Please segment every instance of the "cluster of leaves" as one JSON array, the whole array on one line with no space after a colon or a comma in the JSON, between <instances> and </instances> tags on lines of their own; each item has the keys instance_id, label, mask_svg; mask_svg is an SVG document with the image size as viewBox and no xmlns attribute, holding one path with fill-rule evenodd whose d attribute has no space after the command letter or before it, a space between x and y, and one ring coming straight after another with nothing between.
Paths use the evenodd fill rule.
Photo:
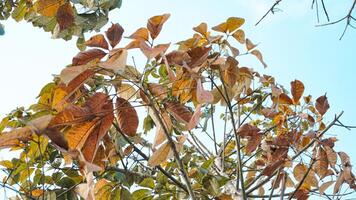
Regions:
<instances>
[{"instance_id":1,"label":"cluster of leaves","mask_svg":"<svg viewBox=\"0 0 356 200\"><path fill-rule=\"evenodd\" d=\"M154 44L170 14L164 14L150 18L146 25L127 37L128 44L117 47L121 42L125 30L118 24L114 24L103 34L95 35L84 43L91 49L80 52L74 57L71 65L66 67L55 80L44 87L40 93L38 102L26 110L18 108L1 121L0 147L20 152L20 157L0 162L6 175L2 183L7 188L17 191L21 198L76 199L80 196L85 199L217 199L221 200L274 197L306 199L311 195L322 195L330 198L327 188L334 184L334 194L343 195L340 189L344 184L356 190L355 180L347 154L333 150L336 138L324 136L333 125L341 125L338 115L327 126L323 120L329 106L326 95L317 98L314 104L310 95L304 95L304 84L298 80L292 81L290 93L270 76L260 74L254 70L239 63L239 57L251 55L267 67L261 53L241 29L245 19L232 17L211 29L217 33L210 32L205 22L192 29L196 32L192 37L177 43L177 49L168 51L170 44ZM144 66L127 65L128 52L138 48L148 60Z\"/></svg>"},{"instance_id":2,"label":"cluster of leaves","mask_svg":"<svg viewBox=\"0 0 356 200\"><path fill-rule=\"evenodd\" d=\"M88 31L94 30L97 31L108 22L108 15L110 11L121 6L121 0L5 0L0 2L0 20L8 19L10 16L17 21L25 20L32 23L34 26L42 28L47 32L51 32L54 38L62 38L66 40L71 39L73 35L78 36L78 45L82 44L84 40L83 34Z\"/></svg>"}]
</instances>

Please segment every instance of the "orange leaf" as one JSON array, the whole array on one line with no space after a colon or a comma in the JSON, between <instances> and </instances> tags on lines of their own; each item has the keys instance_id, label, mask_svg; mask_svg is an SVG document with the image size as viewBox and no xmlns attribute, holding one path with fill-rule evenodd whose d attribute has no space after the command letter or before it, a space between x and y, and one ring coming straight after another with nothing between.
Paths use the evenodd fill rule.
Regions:
<instances>
[{"instance_id":1,"label":"orange leaf","mask_svg":"<svg viewBox=\"0 0 356 200\"><path fill-rule=\"evenodd\" d=\"M151 38L154 39L158 36L162 29L163 24L167 21L170 16L170 14L165 14L161 15L158 15L150 18L147 23L147 27L150 32Z\"/></svg>"},{"instance_id":2,"label":"orange leaf","mask_svg":"<svg viewBox=\"0 0 356 200\"><path fill-rule=\"evenodd\" d=\"M126 135L132 137L136 135L137 130L139 121L136 110L132 106L128 101L122 98L118 97L116 101L117 118L121 131Z\"/></svg>"},{"instance_id":3,"label":"orange leaf","mask_svg":"<svg viewBox=\"0 0 356 200\"><path fill-rule=\"evenodd\" d=\"M295 105L299 103L299 101L302 96L304 92L304 85L301 81L297 80L295 80L291 82L291 92L293 97L293 101Z\"/></svg>"},{"instance_id":4,"label":"orange leaf","mask_svg":"<svg viewBox=\"0 0 356 200\"><path fill-rule=\"evenodd\" d=\"M128 38L137 40L141 40L148 41L149 33L147 28L142 27L142 28L137 29L133 34L128 37Z\"/></svg>"},{"instance_id":5,"label":"orange leaf","mask_svg":"<svg viewBox=\"0 0 356 200\"><path fill-rule=\"evenodd\" d=\"M209 53L211 49L211 47L197 47L188 51L188 55L190 56L191 60L188 64L187 62L187 64L191 69L201 65L207 60Z\"/></svg>"},{"instance_id":6,"label":"orange leaf","mask_svg":"<svg viewBox=\"0 0 356 200\"><path fill-rule=\"evenodd\" d=\"M227 59L225 64L226 68L224 71L224 80L227 84L228 86L233 87L235 84L237 80L238 74L238 69L237 64L238 66L238 61L234 58L229 56Z\"/></svg>"},{"instance_id":7,"label":"orange leaf","mask_svg":"<svg viewBox=\"0 0 356 200\"><path fill-rule=\"evenodd\" d=\"M49 17L53 17L56 15L59 8L65 1L63 0L40 0L36 1L34 6L37 13L38 13L44 16Z\"/></svg>"},{"instance_id":8,"label":"orange leaf","mask_svg":"<svg viewBox=\"0 0 356 200\"><path fill-rule=\"evenodd\" d=\"M320 97L316 99L315 107L322 116L325 114L330 107L327 99L326 95L322 96L320 96Z\"/></svg>"},{"instance_id":9,"label":"orange leaf","mask_svg":"<svg viewBox=\"0 0 356 200\"><path fill-rule=\"evenodd\" d=\"M100 34L92 36L89 40L85 42L85 45L91 47L97 47L101 48L108 49L108 44L103 34Z\"/></svg>"},{"instance_id":10,"label":"orange leaf","mask_svg":"<svg viewBox=\"0 0 356 200\"><path fill-rule=\"evenodd\" d=\"M122 26L120 24L116 23L117 24L112 24L112 25L105 33L107 37L112 48L113 48L121 41L124 30Z\"/></svg>"},{"instance_id":11,"label":"orange leaf","mask_svg":"<svg viewBox=\"0 0 356 200\"><path fill-rule=\"evenodd\" d=\"M72 7L70 3L68 2L59 7L58 10L56 14L56 18L60 28L60 30L64 30L70 27L74 22L74 12Z\"/></svg>"},{"instance_id":12,"label":"orange leaf","mask_svg":"<svg viewBox=\"0 0 356 200\"><path fill-rule=\"evenodd\" d=\"M95 59L99 59L99 60L105 56L106 54L105 52L99 49L91 49L86 51L80 52L73 58L72 63L73 66L78 65L82 65L87 63Z\"/></svg>"},{"instance_id":13,"label":"orange leaf","mask_svg":"<svg viewBox=\"0 0 356 200\"><path fill-rule=\"evenodd\" d=\"M244 44L246 39L245 38L245 32L242 30L240 29L238 30L232 35L239 43Z\"/></svg>"},{"instance_id":14,"label":"orange leaf","mask_svg":"<svg viewBox=\"0 0 356 200\"><path fill-rule=\"evenodd\" d=\"M161 164L161 163L165 161L169 158L169 153L170 155L171 150L170 146L168 142L166 142L158 149L152 154L148 161L148 165L152 167L154 167Z\"/></svg>"}]
</instances>

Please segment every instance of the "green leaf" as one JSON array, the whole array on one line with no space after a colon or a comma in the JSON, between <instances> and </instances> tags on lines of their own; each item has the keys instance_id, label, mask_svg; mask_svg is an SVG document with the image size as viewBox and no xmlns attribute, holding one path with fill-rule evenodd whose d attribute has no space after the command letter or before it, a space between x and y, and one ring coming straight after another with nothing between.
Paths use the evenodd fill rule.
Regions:
<instances>
[{"instance_id":1,"label":"green leaf","mask_svg":"<svg viewBox=\"0 0 356 200\"><path fill-rule=\"evenodd\" d=\"M139 185L143 187L145 187L153 189L155 185L154 186L154 182L153 178L145 178Z\"/></svg>"},{"instance_id":2,"label":"green leaf","mask_svg":"<svg viewBox=\"0 0 356 200\"><path fill-rule=\"evenodd\" d=\"M133 192L132 197L133 195L133 200L142 200L151 195L151 191L147 189L138 189L140 190L135 190L137 191Z\"/></svg>"}]
</instances>

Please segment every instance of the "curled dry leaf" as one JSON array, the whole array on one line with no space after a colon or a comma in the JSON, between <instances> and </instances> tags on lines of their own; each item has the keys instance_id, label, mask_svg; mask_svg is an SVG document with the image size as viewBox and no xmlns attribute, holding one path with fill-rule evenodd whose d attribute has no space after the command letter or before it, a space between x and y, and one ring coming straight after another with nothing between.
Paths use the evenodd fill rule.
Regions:
<instances>
[{"instance_id":1,"label":"curled dry leaf","mask_svg":"<svg viewBox=\"0 0 356 200\"><path fill-rule=\"evenodd\" d=\"M99 60L105 56L106 54L105 52L99 49L91 49L86 51L80 52L72 59L72 64L73 66L78 65L82 65L86 64L91 61L95 59L97 59Z\"/></svg>"},{"instance_id":2,"label":"curled dry leaf","mask_svg":"<svg viewBox=\"0 0 356 200\"><path fill-rule=\"evenodd\" d=\"M112 25L105 33L107 37L112 48L113 48L121 41L124 30L122 26L120 24L116 23L117 24L112 24Z\"/></svg>"},{"instance_id":3,"label":"curled dry leaf","mask_svg":"<svg viewBox=\"0 0 356 200\"><path fill-rule=\"evenodd\" d=\"M246 49L249 51L255 48L257 45L253 44L250 39L246 38Z\"/></svg>"},{"instance_id":4,"label":"curled dry leaf","mask_svg":"<svg viewBox=\"0 0 356 200\"><path fill-rule=\"evenodd\" d=\"M264 67L265 68L267 68L267 64L264 62L263 57L260 51L255 49L256 50L252 50L250 53L258 58L258 59L262 64Z\"/></svg>"},{"instance_id":5,"label":"curled dry leaf","mask_svg":"<svg viewBox=\"0 0 356 200\"><path fill-rule=\"evenodd\" d=\"M147 24L147 29L149 30L151 38L154 39L158 36L162 29L163 25L168 19L170 16L170 14L162 14L164 15L159 15L151 17L148 21Z\"/></svg>"},{"instance_id":6,"label":"curled dry leaf","mask_svg":"<svg viewBox=\"0 0 356 200\"><path fill-rule=\"evenodd\" d=\"M117 117L118 123L121 130L125 135L132 137L136 135L137 130L139 122L138 116L136 111L134 107L126 100L122 98L118 97L116 101L116 105Z\"/></svg>"},{"instance_id":7,"label":"curled dry leaf","mask_svg":"<svg viewBox=\"0 0 356 200\"><path fill-rule=\"evenodd\" d=\"M201 104L199 104L196 108L196 109L194 113L191 118L191 119L188 124L187 123L186 129L189 131L196 127L198 124L202 113L201 110Z\"/></svg>"},{"instance_id":8,"label":"curled dry leaf","mask_svg":"<svg viewBox=\"0 0 356 200\"><path fill-rule=\"evenodd\" d=\"M92 36L89 40L85 42L85 45L91 47L97 47L105 49L109 49L108 44L103 34L100 34Z\"/></svg>"},{"instance_id":9,"label":"curled dry leaf","mask_svg":"<svg viewBox=\"0 0 356 200\"><path fill-rule=\"evenodd\" d=\"M74 12L72 7L70 3L68 2L59 7L56 14L56 18L60 28L60 30L64 30L70 27L74 22Z\"/></svg>"},{"instance_id":10,"label":"curled dry leaf","mask_svg":"<svg viewBox=\"0 0 356 200\"><path fill-rule=\"evenodd\" d=\"M320 96L320 97L316 99L315 107L320 114L321 115L323 116L327 111L330 108L326 95L322 96Z\"/></svg>"},{"instance_id":11,"label":"curled dry leaf","mask_svg":"<svg viewBox=\"0 0 356 200\"><path fill-rule=\"evenodd\" d=\"M297 105L304 92L304 85L301 81L297 80L295 80L291 82L291 92L293 97L293 101L295 105Z\"/></svg>"}]
</instances>

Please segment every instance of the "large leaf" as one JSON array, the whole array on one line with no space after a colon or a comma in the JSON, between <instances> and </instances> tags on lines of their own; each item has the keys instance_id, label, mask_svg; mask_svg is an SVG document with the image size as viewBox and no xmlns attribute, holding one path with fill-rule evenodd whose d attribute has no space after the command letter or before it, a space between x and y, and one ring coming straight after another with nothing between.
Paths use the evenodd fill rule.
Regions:
<instances>
[{"instance_id":1,"label":"large leaf","mask_svg":"<svg viewBox=\"0 0 356 200\"><path fill-rule=\"evenodd\" d=\"M147 29L149 30L151 38L154 39L158 36L162 29L163 25L168 19L170 16L170 14L165 14L161 15L158 15L150 18L147 23Z\"/></svg>"},{"instance_id":2,"label":"large leaf","mask_svg":"<svg viewBox=\"0 0 356 200\"><path fill-rule=\"evenodd\" d=\"M118 97L116 101L116 106L117 118L119 126L121 130L124 134L129 136L132 137L136 135L137 130L139 121L137 113L135 109L126 99L119 97Z\"/></svg>"}]
</instances>

